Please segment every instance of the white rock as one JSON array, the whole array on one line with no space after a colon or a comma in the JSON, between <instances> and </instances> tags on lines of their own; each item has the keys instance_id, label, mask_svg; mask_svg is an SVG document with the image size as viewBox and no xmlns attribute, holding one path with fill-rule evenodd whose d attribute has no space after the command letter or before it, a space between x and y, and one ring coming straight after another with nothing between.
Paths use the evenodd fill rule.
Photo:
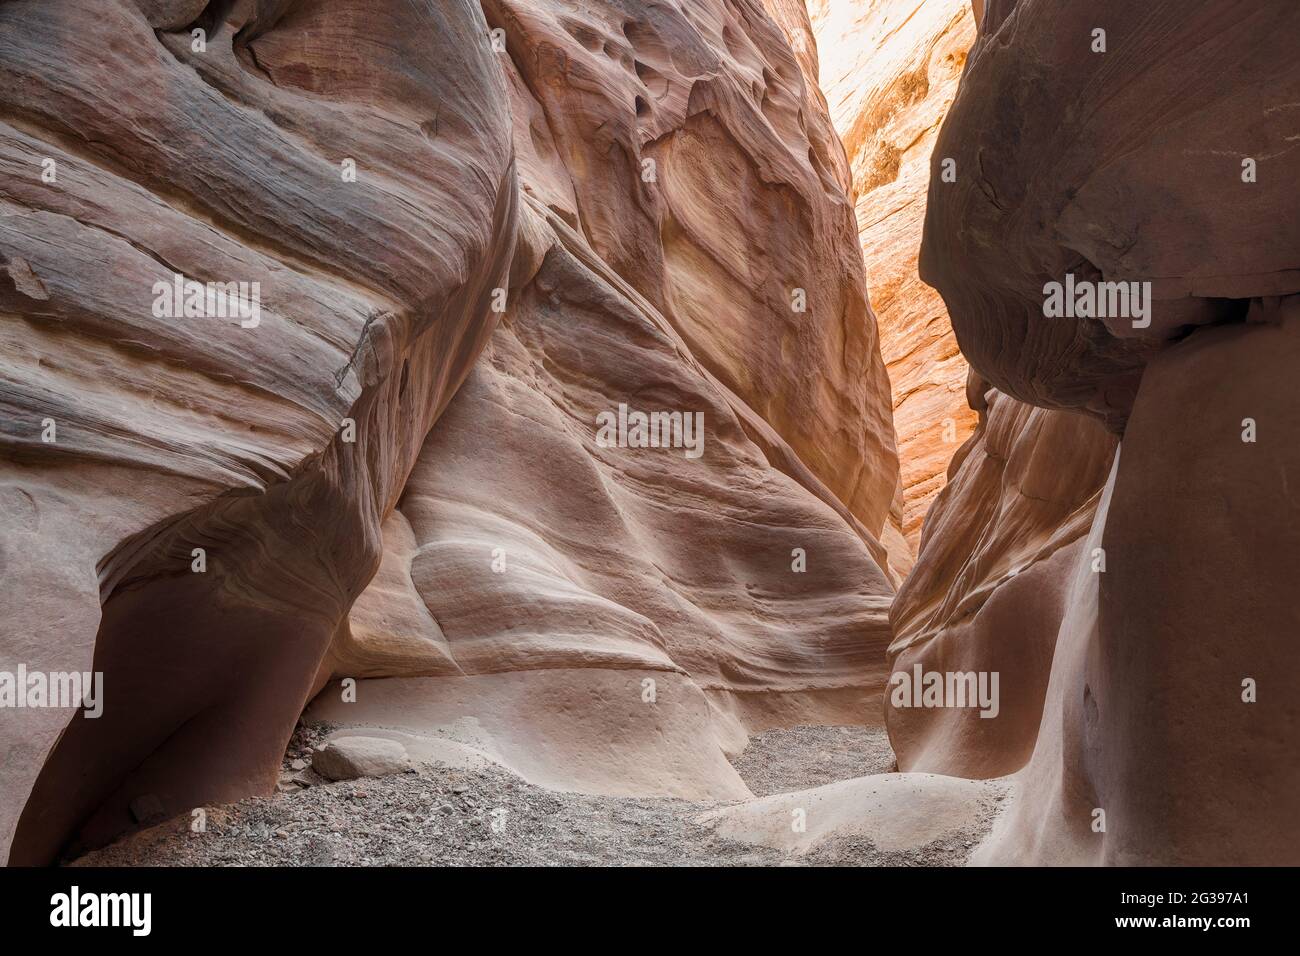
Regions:
<instances>
[{"instance_id":1,"label":"white rock","mask_svg":"<svg viewBox=\"0 0 1300 956\"><path fill-rule=\"evenodd\" d=\"M376 777L407 771L412 766L404 746L399 742L383 738L363 736L348 736L332 739L314 753L312 767L320 775L331 781L346 780L364 777Z\"/></svg>"}]
</instances>

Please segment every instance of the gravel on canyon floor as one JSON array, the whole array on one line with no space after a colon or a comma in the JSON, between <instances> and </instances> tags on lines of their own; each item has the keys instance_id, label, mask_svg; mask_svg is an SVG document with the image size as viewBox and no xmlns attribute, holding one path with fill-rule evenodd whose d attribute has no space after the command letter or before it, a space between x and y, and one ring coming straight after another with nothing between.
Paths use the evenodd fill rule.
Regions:
<instances>
[{"instance_id":1,"label":"gravel on canyon floor","mask_svg":"<svg viewBox=\"0 0 1300 956\"><path fill-rule=\"evenodd\" d=\"M304 866L696 865L962 865L986 829L959 833L908 852L884 852L860 838L829 839L803 857L735 842L694 821L703 812L726 804L655 798L618 798L546 790L496 766L471 770L425 765L406 773L329 784L305 770L311 785L204 811L205 819L178 818L80 858L75 865ZM734 762L738 773L757 796L806 789L839 780L894 770L894 759L884 730L820 726L770 731L752 736L749 746ZM321 732L300 728L285 757L285 775L303 775L305 761Z\"/></svg>"},{"instance_id":2,"label":"gravel on canyon floor","mask_svg":"<svg viewBox=\"0 0 1300 956\"><path fill-rule=\"evenodd\" d=\"M749 746L731 763L756 797L807 789L843 780L896 771L896 759L885 730L851 726L800 726L794 728L771 730L750 736Z\"/></svg>"}]
</instances>

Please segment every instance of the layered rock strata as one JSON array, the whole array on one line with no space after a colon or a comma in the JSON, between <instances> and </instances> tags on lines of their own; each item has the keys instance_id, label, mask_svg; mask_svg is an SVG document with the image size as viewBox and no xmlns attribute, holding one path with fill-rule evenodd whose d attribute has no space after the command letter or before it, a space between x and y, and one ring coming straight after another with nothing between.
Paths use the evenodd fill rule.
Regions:
<instances>
[{"instance_id":1,"label":"layered rock strata","mask_svg":"<svg viewBox=\"0 0 1300 956\"><path fill-rule=\"evenodd\" d=\"M946 480L949 462L976 426L977 414L966 402L966 362L961 355L941 297L918 277L918 259L931 157L941 123L953 101L976 27L969 0L909 0L871 3L860 0L808 0L820 53L820 81L849 159L856 198L856 217L867 272L872 306L880 326L881 347L891 383L900 462L900 498L896 522L913 556L920 542L922 522ZM910 568L911 561L899 558L896 563Z\"/></svg>"},{"instance_id":2,"label":"layered rock strata","mask_svg":"<svg viewBox=\"0 0 1300 956\"><path fill-rule=\"evenodd\" d=\"M1002 712L986 731L973 713L890 712L889 723L901 766L983 777L1015 771L1010 807L976 857L986 863L1259 864L1300 860L1300 832L1283 799L1297 784L1300 722L1288 699L1265 693L1300 667L1285 636L1295 622L1285 578L1293 542L1295 405L1286 386L1294 366L1300 254L1291 194L1300 160L1292 142L1300 72L1288 51L1300 29L1300 11L1292 4L1067 3L989 2L959 90L934 151L920 274L943 294L959 341L990 400L985 436L970 447L927 525L918 563L894 610L893 666L1004 672ZM1049 481L1019 488L977 480L980 443L1004 477L1035 474L1022 465L1041 455ZM992 439L1007 395L1042 408L1021 416L1010 442ZM971 514L997 514L976 539L947 512L969 488ZM1104 485L1098 485L1109 450L1097 427L1123 438ZM1013 574L1031 551L1038 561ZM1077 293L1062 310L1061 289Z\"/></svg>"},{"instance_id":3,"label":"layered rock strata","mask_svg":"<svg viewBox=\"0 0 1300 956\"><path fill-rule=\"evenodd\" d=\"M55 708L4 710L0 842L12 863L49 862L63 847L99 843L141 822L273 787L284 748L326 649L380 560L382 522L395 504L428 431L493 331L492 290L504 284L516 232L518 197L505 84L477 4L257 3L171 5L59 1L0 5L0 330L5 342L0 403L4 510L0 670L103 672L103 713L97 719ZM245 283L235 315L204 293L166 301L177 275L182 283Z\"/></svg>"},{"instance_id":4,"label":"layered rock strata","mask_svg":"<svg viewBox=\"0 0 1300 956\"><path fill-rule=\"evenodd\" d=\"M891 584L880 535L896 483L887 385L861 283L843 157L814 84L816 54L800 5L772 6L773 21L748 4L587 8L554 2L488 4L489 21L507 36L516 139L528 209L508 311L487 352L429 439L386 534L385 567L353 612L348 640L337 645L328 678L364 677L352 704L339 683L324 690L309 715L348 726L391 726L422 738L449 737L545 784L594 792L719 798L748 795L725 756L742 748L748 731L795 723L878 723ZM699 447L621 447L601 435L600 420L653 412L684 415L701 426Z\"/></svg>"},{"instance_id":5,"label":"layered rock strata","mask_svg":"<svg viewBox=\"0 0 1300 956\"><path fill-rule=\"evenodd\" d=\"M723 754L742 745L746 729L794 721L879 721L891 580L881 535L898 483L888 390L854 236L845 159L817 91L808 20L797 5L455 2L435 5L293 2L87 4L64 0L0 6L0 226L5 524L0 669L103 672L106 706L98 719L54 709L5 712L0 841L14 863L43 862L193 807L271 790L287 736L305 703L334 677L361 680L351 705L331 685L318 705L352 707L339 722L402 724L427 735L454 726L466 744L544 780L604 791L744 795ZM601 437L598 415L621 411L675 413L665 448ZM216 298L168 304L158 296L186 283L246 282L240 312L211 315Z\"/></svg>"}]
</instances>

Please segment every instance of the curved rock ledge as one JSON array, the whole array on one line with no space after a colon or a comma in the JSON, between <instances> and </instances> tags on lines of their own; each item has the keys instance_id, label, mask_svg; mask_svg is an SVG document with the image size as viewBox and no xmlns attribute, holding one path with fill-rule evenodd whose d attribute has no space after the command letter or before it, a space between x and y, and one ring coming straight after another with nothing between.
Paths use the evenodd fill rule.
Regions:
<instances>
[{"instance_id":1,"label":"curved rock ledge","mask_svg":"<svg viewBox=\"0 0 1300 956\"><path fill-rule=\"evenodd\" d=\"M22 508L6 512L1 658L35 668L103 671L106 702L98 720L55 710L7 711L0 837L13 863L50 861L62 848L99 844L146 818L271 788L288 737L332 637L379 561L382 521L395 504L424 437L492 331L491 295L511 261L518 202L502 76L482 42L487 27L476 4L392 5L377 13L360 1L331 5L329 28L317 3L234 4L222 18L199 20L208 42L198 53L187 32L156 32L133 3L6 3L0 11L0 205L0 311L4 311L3 494ZM199 281L260 283L257 323L211 317L157 318L154 285L178 274ZM203 549L204 573L195 573L195 548Z\"/></svg>"}]
</instances>

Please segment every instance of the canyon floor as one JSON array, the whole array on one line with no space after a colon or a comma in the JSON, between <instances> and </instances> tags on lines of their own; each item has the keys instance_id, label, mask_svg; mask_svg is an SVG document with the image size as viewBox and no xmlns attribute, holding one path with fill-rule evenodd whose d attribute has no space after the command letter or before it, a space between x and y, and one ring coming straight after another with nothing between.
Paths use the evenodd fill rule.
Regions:
<instances>
[{"instance_id":1,"label":"canyon floor","mask_svg":"<svg viewBox=\"0 0 1300 956\"><path fill-rule=\"evenodd\" d=\"M756 799L738 804L602 796L556 791L536 786L497 766L470 769L433 765L386 777L311 785L208 810L204 832L193 832L186 817L158 826L74 861L78 866L364 866L379 865L540 866L563 865L704 866L786 865L897 866L963 865L990 825L1001 798L993 791L978 801L974 818L956 822L940 838L903 850L883 848L867 836L848 834L821 839L805 853L722 836L708 816L741 806L763 805L767 799L849 781L869 788L871 780L900 780L885 730L854 727L805 726L753 735L747 748L732 762ZM313 778L292 766L320 734L300 727L286 756L285 777ZM789 811L775 806L772 812L786 818Z\"/></svg>"}]
</instances>

